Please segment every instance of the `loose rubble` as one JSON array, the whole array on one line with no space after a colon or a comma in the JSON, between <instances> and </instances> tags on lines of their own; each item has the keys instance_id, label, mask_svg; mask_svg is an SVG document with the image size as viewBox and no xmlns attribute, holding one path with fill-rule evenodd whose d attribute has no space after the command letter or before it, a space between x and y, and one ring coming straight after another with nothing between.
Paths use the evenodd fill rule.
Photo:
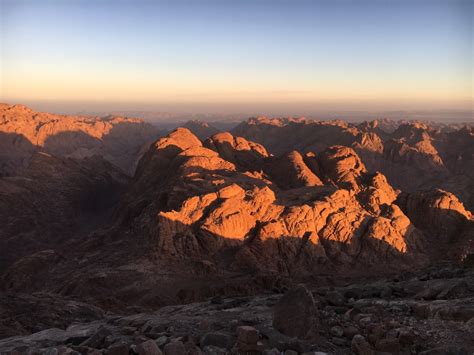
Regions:
<instances>
[{"instance_id":1,"label":"loose rubble","mask_svg":"<svg viewBox=\"0 0 474 355\"><path fill-rule=\"evenodd\" d=\"M339 286L296 285L287 292L246 297L221 298L219 302L212 298L205 302L164 307L152 313L143 313L127 316L106 316L101 320L88 323L74 323L64 329L54 328L45 330L29 335L0 339L0 352L15 354L136 354L140 355L229 354L357 354L361 355L386 353L395 354L471 354L474 349L474 270L466 268L445 267L432 269L420 274L404 274L371 282L356 282Z\"/></svg>"}]
</instances>

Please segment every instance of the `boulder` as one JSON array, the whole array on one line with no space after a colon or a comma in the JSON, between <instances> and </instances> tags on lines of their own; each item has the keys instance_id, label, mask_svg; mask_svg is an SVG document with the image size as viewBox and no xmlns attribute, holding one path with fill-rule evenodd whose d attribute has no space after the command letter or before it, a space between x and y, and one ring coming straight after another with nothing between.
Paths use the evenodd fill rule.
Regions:
<instances>
[{"instance_id":1,"label":"boulder","mask_svg":"<svg viewBox=\"0 0 474 355\"><path fill-rule=\"evenodd\" d=\"M352 338L351 346L351 350L357 355L375 355L375 353L368 342L367 341L362 335L358 334Z\"/></svg>"},{"instance_id":2,"label":"boulder","mask_svg":"<svg viewBox=\"0 0 474 355\"><path fill-rule=\"evenodd\" d=\"M164 350L164 355L184 355L186 354L186 350L184 344L180 341L173 341L165 345Z\"/></svg>"},{"instance_id":3,"label":"boulder","mask_svg":"<svg viewBox=\"0 0 474 355\"><path fill-rule=\"evenodd\" d=\"M138 345L136 349L138 355L162 355L162 353L155 341L151 340L148 340Z\"/></svg>"},{"instance_id":4,"label":"boulder","mask_svg":"<svg viewBox=\"0 0 474 355\"><path fill-rule=\"evenodd\" d=\"M293 337L299 337L304 338L310 330L314 330L318 324L318 313L314 298L311 293L304 286L300 285L286 293L274 307L273 312L273 327L284 334Z\"/></svg>"},{"instance_id":5,"label":"boulder","mask_svg":"<svg viewBox=\"0 0 474 355\"><path fill-rule=\"evenodd\" d=\"M106 354L109 355L129 355L129 347L127 344L123 343L119 343L117 344L112 345L107 349Z\"/></svg>"}]
</instances>

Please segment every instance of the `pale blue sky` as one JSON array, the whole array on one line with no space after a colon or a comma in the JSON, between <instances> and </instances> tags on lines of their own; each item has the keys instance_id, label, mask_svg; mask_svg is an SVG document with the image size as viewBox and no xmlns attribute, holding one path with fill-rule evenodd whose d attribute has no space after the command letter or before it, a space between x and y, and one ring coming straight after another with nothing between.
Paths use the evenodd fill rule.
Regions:
<instances>
[{"instance_id":1,"label":"pale blue sky","mask_svg":"<svg viewBox=\"0 0 474 355\"><path fill-rule=\"evenodd\" d=\"M340 1L336 0L210 1L101 1L1 0L2 83L2 101L76 101L148 103L218 104L275 103L321 103L350 108L354 104L370 107L396 106L467 108L472 99L472 0L404 0Z\"/></svg>"}]
</instances>

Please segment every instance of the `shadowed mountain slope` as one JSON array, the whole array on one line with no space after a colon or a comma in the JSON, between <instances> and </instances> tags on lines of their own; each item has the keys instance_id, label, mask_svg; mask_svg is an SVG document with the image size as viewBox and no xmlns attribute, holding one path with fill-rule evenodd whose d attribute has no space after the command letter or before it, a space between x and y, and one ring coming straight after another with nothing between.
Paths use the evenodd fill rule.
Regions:
<instances>
[{"instance_id":1,"label":"shadowed mountain slope","mask_svg":"<svg viewBox=\"0 0 474 355\"><path fill-rule=\"evenodd\" d=\"M472 151L474 146L474 125L470 124L459 125L437 124L404 121L398 122L386 120L377 120L356 125L340 121L317 121L301 119L289 119L260 117L250 119L233 129L233 133L264 145L269 152L277 155L290 152L296 149L302 153L313 152L317 154L334 145L350 146L356 151L369 172L381 171L394 187L407 191L414 192L421 189L441 188L455 193L464 203L469 210L474 211L473 197L474 185L474 155Z\"/></svg>"},{"instance_id":2,"label":"shadowed mountain slope","mask_svg":"<svg viewBox=\"0 0 474 355\"><path fill-rule=\"evenodd\" d=\"M137 161L141 154L153 140L160 136L161 132L157 128L138 119L108 116L104 117L89 117L51 114L34 111L22 105L14 105L0 104L0 133L2 137L0 144L1 151L0 156L0 175L14 175L18 169L25 167L28 159L34 151L42 151L62 157L81 158L100 155L129 174L133 174Z\"/></svg>"},{"instance_id":3,"label":"shadowed mountain slope","mask_svg":"<svg viewBox=\"0 0 474 355\"><path fill-rule=\"evenodd\" d=\"M114 282L117 297L130 288L128 274L140 281L140 288L163 281L164 273L172 274L174 279L185 278L198 273L203 280L211 280L217 275L223 279L231 275L284 275L303 278L322 270L364 269L373 265L402 268L421 266L437 260L452 243L451 250L442 257L458 261L471 252L473 222L472 217L453 194L440 190L423 193L403 193L391 187L383 173L369 173L354 149L342 146L331 146L319 154L309 154L304 157L296 151L278 158L269 156L262 146L227 133L219 133L203 143L187 129L179 128L152 144L141 160L126 193L116 206L113 219L94 233L84 235L79 244L73 237L55 246L64 256L54 262L47 273L36 275L47 289L95 298L99 292L90 285L95 275L106 273L108 282ZM4 273L5 285L10 285L35 256L31 259L21 259ZM167 292L164 288L153 303L165 302ZM52 176L49 191L66 186L64 182L58 185ZM11 215L19 223L29 217L18 212ZM13 283L15 289L27 291L32 285ZM10 209L20 200L12 197L3 208ZM32 231L32 236L43 233L43 227L39 226ZM75 264L80 254L87 264ZM75 268L74 277L68 277L70 268ZM85 255L101 255L99 260ZM46 169L47 163L37 170Z\"/></svg>"},{"instance_id":4,"label":"shadowed mountain slope","mask_svg":"<svg viewBox=\"0 0 474 355\"><path fill-rule=\"evenodd\" d=\"M57 295L58 312L63 312L73 301L77 307L64 317L70 320L93 320L103 317L103 311L132 314L171 304L194 302L215 296L239 296L283 289L292 282L321 283L330 275L347 278L416 270L444 262L463 263L473 256L474 221L471 213L454 193L441 189L405 190L394 187L384 173L370 168L366 161L372 157L371 164L390 163L384 156L386 147L395 142L422 150L431 162L417 168L441 169L451 177L453 169L461 176L469 175L469 165L450 165L443 160L443 156L454 156L456 149L469 151L469 143L461 143L449 153L437 154L438 135L421 126L399 126L382 138L375 132L362 132L356 127L335 123L321 129L326 132L339 131L337 144L332 144L329 136L313 144L273 155L266 146L228 132L217 133L202 141L187 128L179 128L150 144L138 163L133 177L129 178L105 158L98 155L70 158L42 152L20 133L2 133L6 147L21 156L23 166L16 175L0 177L0 300L5 299L6 308L0 311L0 334L26 333L38 329L22 317L18 324L13 321L17 306L46 302L49 295ZM300 120L269 120L276 130L293 125L313 125ZM65 324L57 317L38 312L43 324ZM470 133L454 131L438 133L449 141L455 132L468 142ZM418 152L399 156L410 156L416 166ZM358 137L354 144L349 137ZM460 157L469 161L468 154Z\"/></svg>"}]
</instances>

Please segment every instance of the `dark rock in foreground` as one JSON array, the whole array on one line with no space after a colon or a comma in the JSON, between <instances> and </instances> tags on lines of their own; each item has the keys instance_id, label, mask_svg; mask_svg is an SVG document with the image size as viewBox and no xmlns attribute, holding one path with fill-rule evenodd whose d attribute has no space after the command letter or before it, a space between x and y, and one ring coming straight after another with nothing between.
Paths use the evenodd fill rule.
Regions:
<instances>
[{"instance_id":1,"label":"dark rock in foreground","mask_svg":"<svg viewBox=\"0 0 474 355\"><path fill-rule=\"evenodd\" d=\"M0 339L0 352L20 354L34 353L63 354L207 354L300 354L306 353L369 354L385 353L398 354L422 353L427 354L471 354L474 348L474 271L468 269L438 268L414 276L383 279L371 283L358 282L334 288L299 285L284 294L271 294L248 297L224 298L218 304L211 299L207 302L165 307L155 312L125 316L103 315L101 319L87 323L74 323L62 329L56 328L48 329L29 335ZM453 285L464 284L463 292L451 293ZM347 302L327 302L338 295L341 300L347 298ZM420 294L430 294L428 299L420 298ZM434 294L427 291L432 289L438 290ZM387 289L392 293L387 297Z\"/></svg>"}]
</instances>

